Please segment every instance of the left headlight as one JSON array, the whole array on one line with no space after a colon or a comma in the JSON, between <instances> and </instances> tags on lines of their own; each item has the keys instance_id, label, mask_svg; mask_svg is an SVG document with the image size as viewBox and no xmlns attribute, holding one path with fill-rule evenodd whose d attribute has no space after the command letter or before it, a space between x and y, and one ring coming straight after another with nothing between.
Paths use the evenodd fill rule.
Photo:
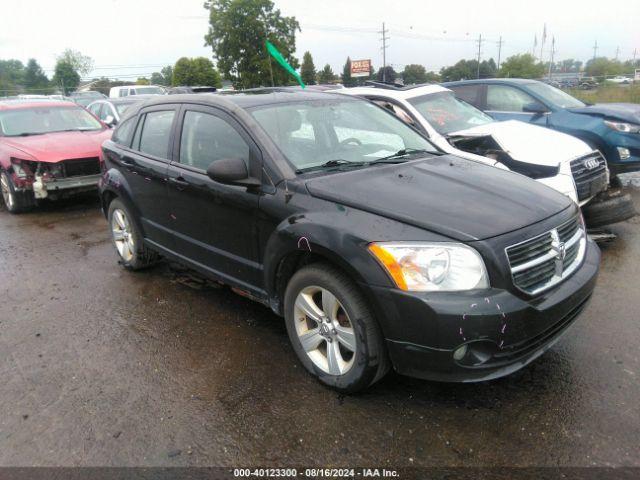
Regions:
<instances>
[{"instance_id":1,"label":"left headlight","mask_svg":"<svg viewBox=\"0 0 640 480\"><path fill-rule=\"evenodd\" d=\"M618 122L605 120L604 123L610 128L617 131L627 133L640 133L640 125L622 122Z\"/></svg>"},{"instance_id":2,"label":"left headlight","mask_svg":"<svg viewBox=\"0 0 640 480\"><path fill-rule=\"evenodd\" d=\"M456 291L489 288L489 281L484 262L476 250L463 244L439 242L430 243L390 242L375 242L368 245L369 250L376 258L390 275L399 289L407 291Z\"/></svg>"}]
</instances>

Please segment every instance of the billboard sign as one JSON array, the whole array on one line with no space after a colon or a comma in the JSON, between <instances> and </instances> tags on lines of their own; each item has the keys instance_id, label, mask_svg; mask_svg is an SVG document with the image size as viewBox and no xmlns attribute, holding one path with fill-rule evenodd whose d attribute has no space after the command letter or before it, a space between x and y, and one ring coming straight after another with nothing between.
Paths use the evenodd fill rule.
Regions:
<instances>
[{"instance_id":1,"label":"billboard sign","mask_svg":"<svg viewBox=\"0 0 640 480\"><path fill-rule=\"evenodd\" d=\"M371 59L367 59L365 60L351 60L351 77L359 77L370 76Z\"/></svg>"}]
</instances>

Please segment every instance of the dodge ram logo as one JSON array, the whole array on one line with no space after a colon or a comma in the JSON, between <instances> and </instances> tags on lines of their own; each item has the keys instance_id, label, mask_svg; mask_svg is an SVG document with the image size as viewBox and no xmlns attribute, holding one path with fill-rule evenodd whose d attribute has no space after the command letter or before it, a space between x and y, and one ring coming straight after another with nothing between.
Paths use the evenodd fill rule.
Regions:
<instances>
[{"instance_id":1,"label":"dodge ram logo","mask_svg":"<svg viewBox=\"0 0 640 480\"><path fill-rule=\"evenodd\" d=\"M557 255L556 259L563 261L566 257L566 246L564 242L560 242L557 246L556 249Z\"/></svg>"},{"instance_id":2,"label":"dodge ram logo","mask_svg":"<svg viewBox=\"0 0 640 480\"><path fill-rule=\"evenodd\" d=\"M586 159L583 163L584 167L589 170L593 170L599 166L599 163L597 159L593 158L588 158L590 159Z\"/></svg>"}]
</instances>

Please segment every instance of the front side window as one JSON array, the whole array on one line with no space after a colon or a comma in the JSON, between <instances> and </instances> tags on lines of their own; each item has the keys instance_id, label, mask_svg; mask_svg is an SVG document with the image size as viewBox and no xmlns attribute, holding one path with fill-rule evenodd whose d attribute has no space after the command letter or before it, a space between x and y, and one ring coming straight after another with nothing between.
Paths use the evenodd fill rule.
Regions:
<instances>
[{"instance_id":1,"label":"front side window","mask_svg":"<svg viewBox=\"0 0 640 480\"><path fill-rule=\"evenodd\" d=\"M104 127L96 118L83 108L77 106L65 107L42 106L44 107L23 108L0 111L0 130L4 136L22 136L35 135L65 131L89 131L100 130Z\"/></svg>"},{"instance_id":2,"label":"front side window","mask_svg":"<svg viewBox=\"0 0 640 480\"><path fill-rule=\"evenodd\" d=\"M175 112L173 111L154 111L146 114L140 135L139 142L139 151L159 158L168 159L168 150L169 140Z\"/></svg>"},{"instance_id":3,"label":"front side window","mask_svg":"<svg viewBox=\"0 0 640 480\"><path fill-rule=\"evenodd\" d=\"M408 101L431 125L437 132L443 135L458 131L493 122L493 119L474 107L456 98L454 94L450 92L440 92L436 93L408 99Z\"/></svg>"},{"instance_id":4,"label":"front side window","mask_svg":"<svg viewBox=\"0 0 640 480\"><path fill-rule=\"evenodd\" d=\"M488 85L487 90L487 111L510 112L523 112L525 105L537 103L535 99L526 93L514 87L503 85Z\"/></svg>"},{"instance_id":5,"label":"front side window","mask_svg":"<svg viewBox=\"0 0 640 480\"><path fill-rule=\"evenodd\" d=\"M184 120L180 144L180 163L192 167L205 170L215 161L227 158L242 158L248 166L250 148L238 132L226 121L214 115L193 111L186 111Z\"/></svg>"},{"instance_id":6,"label":"front side window","mask_svg":"<svg viewBox=\"0 0 640 480\"><path fill-rule=\"evenodd\" d=\"M129 146L132 132L135 125L135 119L138 117L132 117L121 123L118 126L115 130L112 136L112 141L119 144Z\"/></svg>"},{"instance_id":7,"label":"front side window","mask_svg":"<svg viewBox=\"0 0 640 480\"><path fill-rule=\"evenodd\" d=\"M402 121L373 104L362 100L329 98L325 100L273 104L256 107L250 111L252 115L294 167L299 170L316 167L332 161L359 163L368 163L395 154L401 150L424 150L436 153L436 149L431 143Z\"/></svg>"}]
</instances>

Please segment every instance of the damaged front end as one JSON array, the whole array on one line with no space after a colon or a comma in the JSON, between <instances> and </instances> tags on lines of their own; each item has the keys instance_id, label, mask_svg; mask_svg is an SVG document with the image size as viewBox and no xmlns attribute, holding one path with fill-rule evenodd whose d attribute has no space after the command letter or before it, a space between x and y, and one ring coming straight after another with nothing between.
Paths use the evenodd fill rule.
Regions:
<instances>
[{"instance_id":1,"label":"damaged front end","mask_svg":"<svg viewBox=\"0 0 640 480\"><path fill-rule=\"evenodd\" d=\"M42 199L46 198L57 199L97 188L97 184L101 173L100 161L98 157L94 157L75 159L69 159L53 163L11 157L12 180L17 194L33 193L33 199Z\"/></svg>"}]
</instances>

